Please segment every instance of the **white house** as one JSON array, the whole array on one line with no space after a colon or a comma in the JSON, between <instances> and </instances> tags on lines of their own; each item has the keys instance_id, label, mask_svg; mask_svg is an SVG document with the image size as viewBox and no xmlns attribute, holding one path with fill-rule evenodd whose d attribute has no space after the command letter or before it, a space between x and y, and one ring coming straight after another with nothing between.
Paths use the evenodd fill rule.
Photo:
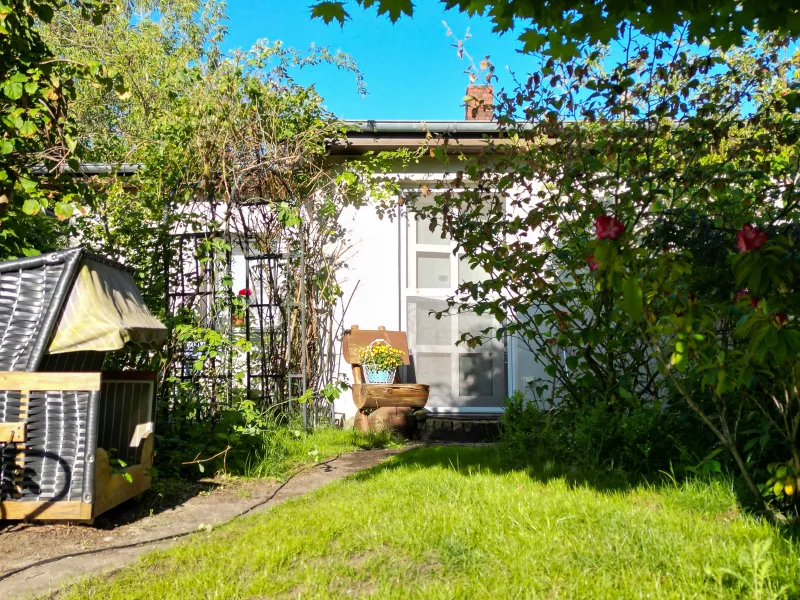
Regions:
<instances>
[{"instance_id":1,"label":"white house","mask_svg":"<svg viewBox=\"0 0 800 600\"><path fill-rule=\"evenodd\" d=\"M424 158L410 167L389 175L399 181L402 189L393 218L380 217L373 207L347 208L341 216L341 223L350 233L354 251L340 277L346 298L352 297L344 317L345 323L372 330L379 326L407 332L411 365L406 370L404 381L430 384L431 393L427 409L435 413L502 413L505 398L515 390L527 391L531 378L546 376L527 348L515 338L493 341L475 349L455 344L463 332L481 330L495 325L492 318L469 313L436 320L428 313L446 308L446 300L455 290L460 281L474 281L488 275L473 270L462 256L454 254L455 244L406 211L404 196L427 186L434 188L448 172L451 177L457 170L458 155L476 154L486 143L486 137L497 136L498 128L492 121L469 117L490 117L484 110L472 111L467 107L467 120L430 122L406 121L351 121L352 131L345 140L331 147L333 161L355 160L366 152L419 147L429 133L446 137L453 162L446 167L436 158ZM346 394L336 402L336 411L351 417L357 412L351 398ZM349 375L348 365L343 363L341 372Z\"/></svg>"},{"instance_id":2,"label":"white house","mask_svg":"<svg viewBox=\"0 0 800 600\"><path fill-rule=\"evenodd\" d=\"M393 214L381 217L372 205L345 208L338 221L347 233L352 250L338 276L347 308L341 307L337 320L347 326L358 325L362 330L383 327L407 332L411 365L401 372L404 381L428 384L432 388L426 409L434 413L501 414L506 396L517 390L529 393L528 383L536 378L549 379L524 344L516 338L494 340L474 349L455 344L462 334L496 326L492 318L469 313L436 320L429 312L442 310L460 282L488 276L471 268L462 255L454 254L456 245L427 223L408 214L407 202L426 187L433 188L459 171L459 157L477 154L485 147L487 138L498 137L498 126L491 121L491 86L471 86L467 93L484 98L485 103L466 107L465 121L351 121L348 136L329 145L331 170L345 162L358 160L367 152L420 148L430 133L447 140L446 150L450 156L449 166L429 155L388 175L401 185ZM201 313L211 311L212 293L222 281L198 261L190 242L185 253L172 256L177 268L172 283L170 309L189 301L196 303ZM230 262L234 290L253 287L253 271L263 271L263 264L248 266L249 252L235 243ZM247 380L260 378L256 386L262 394L269 394L268 374L251 367L247 357ZM357 411L348 392L335 402L334 411L350 419ZM180 250L183 235L194 241L207 234L184 227L174 232ZM109 173L108 165L83 165L83 174ZM211 210L201 197L193 206L181 210L203 214ZM339 358L339 374L350 379L350 366ZM271 300L256 289L253 296L272 310ZM136 165L122 165L114 169L121 174L135 173ZM185 370L190 371L194 356L191 348L186 348ZM212 210L206 217L208 224L217 222ZM218 326L227 327L228 319L218 319ZM268 353L286 351L283 346Z\"/></svg>"}]
</instances>

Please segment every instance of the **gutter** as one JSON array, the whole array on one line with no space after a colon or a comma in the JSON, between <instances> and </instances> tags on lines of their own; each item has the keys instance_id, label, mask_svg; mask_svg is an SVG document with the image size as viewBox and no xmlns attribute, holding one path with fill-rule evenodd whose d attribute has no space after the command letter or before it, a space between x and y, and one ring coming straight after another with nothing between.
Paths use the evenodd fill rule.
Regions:
<instances>
[{"instance_id":1,"label":"gutter","mask_svg":"<svg viewBox=\"0 0 800 600\"><path fill-rule=\"evenodd\" d=\"M68 165L56 171L52 171L41 165L34 166L31 170L32 174L39 176L45 176L60 173L67 173L77 175L102 175L107 174L132 175L138 172L143 166L139 164L127 163L109 164L111 163L82 163L77 171L73 170Z\"/></svg>"},{"instance_id":2,"label":"gutter","mask_svg":"<svg viewBox=\"0 0 800 600\"><path fill-rule=\"evenodd\" d=\"M504 130L497 122L489 121L409 121L387 120L373 120L344 120L345 124L353 128L359 133L368 133L387 134L400 133L411 134L415 133L456 134L460 133L475 134L497 134Z\"/></svg>"},{"instance_id":3,"label":"gutter","mask_svg":"<svg viewBox=\"0 0 800 600\"><path fill-rule=\"evenodd\" d=\"M358 156L368 152L396 150L402 148L415 148L425 143L441 146L449 153L476 154L482 151L490 141L505 143L504 134L510 128L493 121L444 121L344 120L348 130L344 136L336 140L328 140L329 155L343 155ZM517 131L531 128L531 124L519 123L513 129ZM430 134L437 137L430 139Z\"/></svg>"}]
</instances>

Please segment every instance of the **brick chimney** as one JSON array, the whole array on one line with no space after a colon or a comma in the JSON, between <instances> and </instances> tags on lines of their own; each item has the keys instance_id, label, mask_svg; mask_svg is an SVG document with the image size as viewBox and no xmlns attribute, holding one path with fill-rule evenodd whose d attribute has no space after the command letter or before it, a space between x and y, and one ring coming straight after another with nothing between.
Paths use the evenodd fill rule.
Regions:
<instances>
[{"instance_id":1,"label":"brick chimney","mask_svg":"<svg viewBox=\"0 0 800 600\"><path fill-rule=\"evenodd\" d=\"M493 117L493 85L489 84L470 84L467 88L466 95L471 98L465 101L465 119L470 121L474 120L481 121L491 121Z\"/></svg>"}]
</instances>

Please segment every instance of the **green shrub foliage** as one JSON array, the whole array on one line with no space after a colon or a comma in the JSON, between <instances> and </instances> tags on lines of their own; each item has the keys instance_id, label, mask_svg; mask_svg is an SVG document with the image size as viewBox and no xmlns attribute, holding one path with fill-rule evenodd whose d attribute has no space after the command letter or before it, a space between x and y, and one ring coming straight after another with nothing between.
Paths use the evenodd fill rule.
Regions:
<instances>
[{"instance_id":1,"label":"green shrub foliage","mask_svg":"<svg viewBox=\"0 0 800 600\"><path fill-rule=\"evenodd\" d=\"M628 31L613 50L597 49L563 62L542 56L542 68L496 99L496 110L504 139L493 143L416 210L455 239L471 262L491 276L482 281L464 283L450 301L451 309L488 313L507 325L491 335L516 335L545 367L557 407L536 417L511 402L511 410L555 433L566 454L643 471L664 467L677 453L664 445L684 425L688 413L699 438L711 434L712 444L699 452L698 464L720 447L758 505L792 503L799 463L800 408L796 379L800 365L798 215L799 59L785 41L766 35L728 53L691 46L680 30L673 37ZM464 335L461 341L474 346L483 336Z\"/></svg>"}]
</instances>

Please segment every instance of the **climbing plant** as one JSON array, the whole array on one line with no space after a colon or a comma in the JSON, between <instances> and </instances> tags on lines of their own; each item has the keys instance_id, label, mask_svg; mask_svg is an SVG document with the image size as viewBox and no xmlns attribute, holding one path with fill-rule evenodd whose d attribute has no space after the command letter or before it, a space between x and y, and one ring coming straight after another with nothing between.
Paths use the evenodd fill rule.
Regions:
<instances>
[{"instance_id":1,"label":"climbing plant","mask_svg":"<svg viewBox=\"0 0 800 600\"><path fill-rule=\"evenodd\" d=\"M85 23L100 23L109 5L97 0L66 2L59 0L8 0L0 5L0 258L33 254L57 247L66 232L58 224L83 205L82 198L89 191L63 172L68 168L76 168L79 160L77 136L69 109L75 94L75 80L84 80L111 93L124 94L125 90L115 70L107 68L92 56L83 61L64 60L42 38L40 26L51 22L56 14L70 7Z\"/></svg>"},{"instance_id":2,"label":"climbing plant","mask_svg":"<svg viewBox=\"0 0 800 600\"><path fill-rule=\"evenodd\" d=\"M302 52L265 39L246 52L223 53L221 45L226 33L224 3L182 0L173 2L112 2L102 28L86 24L76 9L63 11L45 30L46 39L73 61L95 53L107 57L108 66L124 72L128 94L117 95L90 85L79 85L73 105L79 143L88 159L108 166L109 174L91 179L95 192L85 214L70 221L75 236L95 250L133 266L147 303L172 331L169 344L160 355L132 354L124 360L159 370L165 391L159 420L162 448L172 448L178 468L182 456L211 455L231 444L234 449L291 404L334 397L339 388L332 345L340 325L342 293L335 275L349 247L336 221L343 202L331 172L326 168L326 141L343 134L343 125L324 108L315 88L299 85L293 77L297 70L329 63L354 77L357 88L363 83L351 57L318 46ZM251 282L260 277L270 296L260 296L258 283L247 289L235 287L230 258L242 250L254 255L269 255L281 263L280 271L251 272ZM247 397L246 354L274 373L280 385L264 398ZM254 302L275 302L274 331L262 331L247 340L242 323ZM305 362L308 394L302 397L299 381L288 376L301 373ZM248 448L227 454L228 465L245 460ZM286 330L286 344L270 344L280 330ZM305 331L298 306L306 305ZM178 249L190 240L188 253Z\"/></svg>"}]
</instances>

